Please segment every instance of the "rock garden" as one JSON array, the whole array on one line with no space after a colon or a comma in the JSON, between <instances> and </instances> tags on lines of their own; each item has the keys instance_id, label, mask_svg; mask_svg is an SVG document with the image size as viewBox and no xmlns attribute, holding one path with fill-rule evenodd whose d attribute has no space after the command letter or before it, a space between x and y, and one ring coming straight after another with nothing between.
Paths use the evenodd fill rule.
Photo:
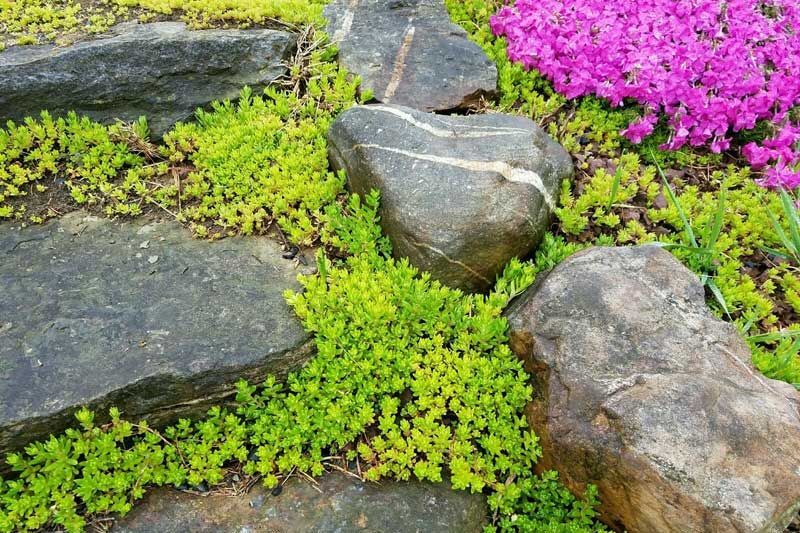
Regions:
<instances>
[{"instance_id":1,"label":"rock garden","mask_svg":"<svg viewBox=\"0 0 800 533\"><path fill-rule=\"evenodd\" d=\"M0 531L207 532L740 532L800 532L800 11L792 0L649 0L614 2L584 0L0 0L0 457Z\"/></svg>"}]
</instances>

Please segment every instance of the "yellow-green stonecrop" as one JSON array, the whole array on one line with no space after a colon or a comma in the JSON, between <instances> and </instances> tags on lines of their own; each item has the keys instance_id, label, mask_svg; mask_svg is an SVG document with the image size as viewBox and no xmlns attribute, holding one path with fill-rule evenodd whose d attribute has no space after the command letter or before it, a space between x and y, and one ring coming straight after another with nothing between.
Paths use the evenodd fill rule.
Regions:
<instances>
[{"instance_id":1,"label":"yellow-green stonecrop","mask_svg":"<svg viewBox=\"0 0 800 533\"><path fill-rule=\"evenodd\" d=\"M321 0L53 0L0 0L0 49L13 45L23 45L63 40L106 31L116 23L128 20L138 20L144 22L165 18L181 20L196 28L216 26L245 27L256 25L265 26L303 26L311 23L322 27L322 8L325 2Z\"/></svg>"}]
</instances>

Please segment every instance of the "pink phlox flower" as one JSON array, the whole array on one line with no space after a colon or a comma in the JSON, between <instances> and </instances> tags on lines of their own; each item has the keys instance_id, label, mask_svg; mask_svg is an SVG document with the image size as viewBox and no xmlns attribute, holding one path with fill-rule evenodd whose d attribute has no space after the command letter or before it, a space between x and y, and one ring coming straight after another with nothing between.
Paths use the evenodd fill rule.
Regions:
<instances>
[{"instance_id":1,"label":"pink phlox flower","mask_svg":"<svg viewBox=\"0 0 800 533\"><path fill-rule=\"evenodd\" d=\"M787 124L788 111L800 103L800 6L796 0L770 0L766 10L762 0L571 0L518 0L511 6L502 7L490 21L493 33L507 37L509 58L538 71L554 82L555 89L570 98L591 94L607 99L614 107L631 98L647 109L644 116L628 125L622 133L634 143L652 133L658 114L665 114L671 137L664 148L678 149L688 144L695 146L708 145L713 152L731 150L731 136L737 132L753 129L759 121L768 120L782 127L776 136L760 144L748 143L740 151L757 170L780 161L793 162L797 157L798 125ZM766 170L762 181L767 187L772 183L796 183L796 172L789 163Z\"/></svg>"}]
</instances>

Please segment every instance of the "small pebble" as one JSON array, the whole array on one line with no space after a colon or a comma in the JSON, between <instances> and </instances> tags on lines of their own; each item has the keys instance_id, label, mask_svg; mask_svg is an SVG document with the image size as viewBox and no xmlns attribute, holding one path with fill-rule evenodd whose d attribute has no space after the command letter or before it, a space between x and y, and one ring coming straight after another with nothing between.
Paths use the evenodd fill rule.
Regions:
<instances>
[{"instance_id":1,"label":"small pebble","mask_svg":"<svg viewBox=\"0 0 800 533\"><path fill-rule=\"evenodd\" d=\"M159 256L155 255L154 256L150 256L148 259L148 261L150 264L154 264L159 260Z\"/></svg>"},{"instance_id":2,"label":"small pebble","mask_svg":"<svg viewBox=\"0 0 800 533\"><path fill-rule=\"evenodd\" d=\"M140 242L139 248L144 249L145 249L149 248L150 242L149 240L146 240L141 243Z\"/></svg>"},{"instance_id":3,"label":"small pebble","mask_svg":"<svg viewBox=\"0 0 800 533\"><path fill-rule=\"evenodd\" d=\"M298 247L296 246L292 246L289 250L286 251L282 254L282 258L287 259L294 259L300 251Z\"/></svg>"},{"instance_id":4,"label":"small pebble","mask_svg":"<svg viewBox=\"0 0 800 533\"><path fill-rule=\"evenodd\" d=\"M278 496L282 493L283 487L282 485L278 485L272 489L271 494L273 496Z\"/></svg>"}]
</instances>

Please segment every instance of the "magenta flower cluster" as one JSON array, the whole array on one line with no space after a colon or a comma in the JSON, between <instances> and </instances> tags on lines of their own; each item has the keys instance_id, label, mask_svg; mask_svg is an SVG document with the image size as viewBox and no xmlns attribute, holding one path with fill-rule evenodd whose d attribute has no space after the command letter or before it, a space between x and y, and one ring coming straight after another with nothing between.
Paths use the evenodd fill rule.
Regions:
<instances>
[{"instance_id":1,"label":"magenta flower cluster","mask_svg":"<svg viewBox=\"0 0 800 533\"><path fill-rule=\"evenodd\" d=\"M761 184L771 187L782 186L792 188L800 186L800 149L800 127L789 122L789 110L800 103L800 2L796 0L521 0L500 10L491 20L493 33L507 37L509 58L536 69L553 81L556 89L570 99L592 93L618 105L629 98L643 105L646 113L622 132L636 144L653 131L660 113L666 114L671 133L666 149L706 145L716 152L730 149L732 133L754 128L758 120L772 121L776 134L766 142L746 144L741 152L755 168L764 169Z\"/></svg>"}]
</instances>

